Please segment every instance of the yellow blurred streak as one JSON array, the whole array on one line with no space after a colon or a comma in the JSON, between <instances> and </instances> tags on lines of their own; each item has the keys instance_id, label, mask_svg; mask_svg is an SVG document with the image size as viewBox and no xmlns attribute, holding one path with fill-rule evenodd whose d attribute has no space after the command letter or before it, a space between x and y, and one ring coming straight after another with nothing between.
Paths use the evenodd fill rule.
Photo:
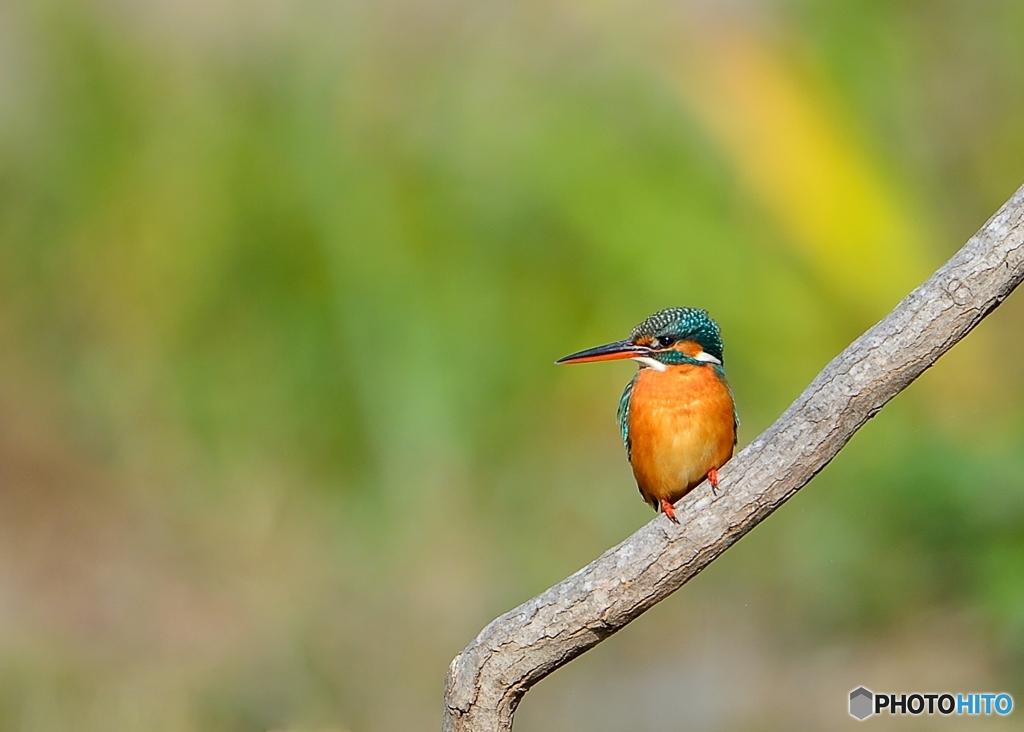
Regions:
<instances>
[{"instance_id":1,"label":"yellow blurred streak","mask_svg":"<svg viewBox=\"0 0 1024 732\"><path fill-rule=\"evenodd\" d=\"M933 272L940 262L930 262L923 245L925 230L904 208L829 99L828 91L813 83L762 40L735 30L690 45L686 57L676 56L669 67L688 106L733 167L745 187L779 225L799 255L825 286L869 321L882 316ZM977 334L945 357L925 380L932 420L956 434L966 415L985 407L989 414L999 411L1000 377L989 358L984 338ZM989 432L1000 433L999 420L992 420Z\"/></svg>"},{"instance_id":2,"label":"yellow blurred streak","mask_svg":"<svg viewBox=\"0 0 1024 732\"><path fill-rule=\"evenodd\" d=\"M689 49L696 52L674 60L673 74L686 101L737 172L744 185L776 221L825 286L869 316L880 315L931 273L914 226L841 118L827 102L827 97L757 39L734 32Z\"/></svg>"}]
</instances>

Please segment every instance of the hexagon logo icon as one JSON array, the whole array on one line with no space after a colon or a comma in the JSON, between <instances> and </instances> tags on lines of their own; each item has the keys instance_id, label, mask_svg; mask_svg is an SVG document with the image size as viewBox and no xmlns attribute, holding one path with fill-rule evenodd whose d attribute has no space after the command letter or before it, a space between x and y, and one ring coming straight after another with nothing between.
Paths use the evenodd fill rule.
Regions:
<instances>
[{"instance_id":1,"label":"hexagon logo icon","mask_svg":"<svg viewBox=\"0 0 1024 732\"><path fill-rule=\"evenodd\" d=\"M866 719L873 714L873 696L872 692L863 687L859 687L849 693L849 711L850 715L861 721Z\"/></svg>"}]
</instances>

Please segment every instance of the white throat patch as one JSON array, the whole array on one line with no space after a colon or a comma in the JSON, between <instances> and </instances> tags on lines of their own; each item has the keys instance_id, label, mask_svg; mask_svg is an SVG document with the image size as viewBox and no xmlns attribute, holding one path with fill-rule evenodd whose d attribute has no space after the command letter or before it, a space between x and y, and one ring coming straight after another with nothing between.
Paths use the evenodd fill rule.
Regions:
<instances>
[{"instance_id":1,"label":"white throat patch","mask_svg":"<svg viewBox=\"0 0 1024 732\"><path fill-rule=\"evenodd\" d=\"M654 369L660 372L664 372L667 371L667 366L661 362L653 358L645 356L638 356L631 359Z\"/></svg>"}]
</instances>

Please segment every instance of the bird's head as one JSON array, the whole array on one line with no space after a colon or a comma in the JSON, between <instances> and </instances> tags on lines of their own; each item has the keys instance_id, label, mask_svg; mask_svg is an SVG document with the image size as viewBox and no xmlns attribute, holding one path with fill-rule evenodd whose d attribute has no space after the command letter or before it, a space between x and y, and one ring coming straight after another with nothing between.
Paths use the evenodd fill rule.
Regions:
<instances>
[{"instance_id":1,"label":"bird's head","mask_svg":"<svg viewBox=\"0 0 1024 732\"><path fill-rule=\"evenodd\" d=\"M638 361L641 365L663 371L670 366L687 364L696 365L721 365L723 361L723 345L718 326L705 310L678 307L665 309L651 315L635 327L627 339L584 350L559 359L557 363L582 363L607 360L630 359Z\"/></svg>"}]
</instances>

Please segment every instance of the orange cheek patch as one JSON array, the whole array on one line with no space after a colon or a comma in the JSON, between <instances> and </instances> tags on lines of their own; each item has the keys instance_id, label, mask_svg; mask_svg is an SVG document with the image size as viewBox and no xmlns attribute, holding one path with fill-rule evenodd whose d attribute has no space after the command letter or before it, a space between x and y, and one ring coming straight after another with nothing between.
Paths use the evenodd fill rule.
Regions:
<instances>
[{"instance_id":1,"label":"orange cheek patch","mask_svg":"<svg viewBox=\"0 0 1024 732\"><path fill-rule=\"evenodd\" d=\"M693 341L681 341L673 346L672 349L678 351L691 358L694 358L703 351L702 347L697 343Z\"/></svg>"}]
</instances>

